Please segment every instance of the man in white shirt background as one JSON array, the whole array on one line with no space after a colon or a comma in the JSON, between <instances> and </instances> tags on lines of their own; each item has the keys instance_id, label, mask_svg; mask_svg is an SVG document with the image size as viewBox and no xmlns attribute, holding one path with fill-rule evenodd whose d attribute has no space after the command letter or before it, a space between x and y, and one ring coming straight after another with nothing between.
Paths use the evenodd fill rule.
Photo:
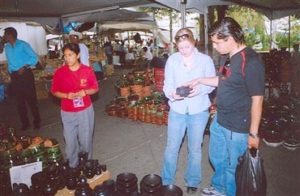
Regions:
<instances>
[{"instance_id":1,"label":"man in white shirt background","mask_svg":"<svg viewBox=\"0 0 300 196\"><path fill-rule=\"evenodd\" d=\"M150 63L153 58L153 56L149 48L145 46L145 47L142 48L142 53L143 51L142 55L144 62L142 66L143 67L147 66L146 67L148 68Z\"/></svg>"},{"instance_id":2,"label":"man in white shirt background","mask_svg":"<svg viewBox=\"0 0 300 196\"><path fill-rule=\"evenodd\" d=\"M79 45L80 51L80 62L85 65L90 66L89 57L89 52L88 48L85 44L80 42L80 41L82 38L82 34L80 32L72 31L69 34L69 38L71 43L74 43Z\"/></svg>"}]
</instances>

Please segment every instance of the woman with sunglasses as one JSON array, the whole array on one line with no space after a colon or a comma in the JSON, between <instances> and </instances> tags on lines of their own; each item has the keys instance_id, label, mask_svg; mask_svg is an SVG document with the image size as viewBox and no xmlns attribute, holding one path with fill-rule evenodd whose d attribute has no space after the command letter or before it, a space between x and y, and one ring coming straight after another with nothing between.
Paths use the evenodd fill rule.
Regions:
<instances>
[{"instance_id":1,"label":"woman with sunglasses","mask_svg":"<svg viewBox=\"0 0 300 196\"><path fill-rule=\"evenodd\" d=\"M195 40L192 31L187 28L182 28L176 33L175 40L178 51L170 56L166 62L165 73L165 77L163 90L166 96L169 100L170 111L169 113L167 135L167 142L163 160L162 177L164 185L170 185L175 183L175 176L179 151L179 150L186 132L188 141L188 162L184 178L186 182L187 189L187 193L191 194L196 193L198 187L201 182L201 146L203 139L203 135L209 116L208 108L211 104L208 95L215 87L211 87L202 85L192 90L185 88L179 88L192 79L200 77L210 77L215 76L215 68L212 59L208 56L199 52L195 47Z\"/></svg>"}]
</instances>

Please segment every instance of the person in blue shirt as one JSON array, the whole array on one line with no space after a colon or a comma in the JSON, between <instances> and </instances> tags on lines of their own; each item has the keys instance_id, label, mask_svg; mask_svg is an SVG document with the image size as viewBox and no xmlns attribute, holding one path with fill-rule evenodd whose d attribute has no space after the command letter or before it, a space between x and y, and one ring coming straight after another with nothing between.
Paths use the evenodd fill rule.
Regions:
<instances>
[{"instance_id":1,"label":"person in blue shirt","mask_svg":"<svg viewBox=\"0 0 300 196\"><path fill-rule=\"evenodd\" d=\"M180 94L176 89L191 80L200 77L213 77L216 73L212 59L208 56L198 51L195 47L195 40L192 31L187 28L182 28L176 33L175 40L178 51L170 56L166 63L165 69L163 90L166 96L169 100L170 111L169 112L167 134L167 142L164 154L162 173L162 180L164 185L171 185L175 183L175 176L179 151L183 139L186 133L188 141L188 162L184 178L186 182L188 195L196 193L198 187L201 182L201 143L202 145L204 131L209 118L209 114L208 109L211 104L208 94L215 89L212 87L202 85L198 86L186 96Z\"/></svg>"},{"instance_id":2,"label":"person in blue shirt","mask_svg":"<svg viewBox=\"0 0 300 196\"><path fill-rule=\"evenodd\" d=\"M36 91L35 89L34 76L30 68L33 67L38 63L38 57L31 47L28 43L22 40L17 39L17 33L16 28L10 27L4 29L5 48L5 52L8 65L8 70L11 76L11 89L17 101L17 106L18 112L22 125L20 130L25 130L29 128L30 124L29 119L27 115L27 109L26 104L28 104L34 119L33 122L35 130L40 128L40 121L41 121L37 103Z\"/></svg>"}]
</instances>

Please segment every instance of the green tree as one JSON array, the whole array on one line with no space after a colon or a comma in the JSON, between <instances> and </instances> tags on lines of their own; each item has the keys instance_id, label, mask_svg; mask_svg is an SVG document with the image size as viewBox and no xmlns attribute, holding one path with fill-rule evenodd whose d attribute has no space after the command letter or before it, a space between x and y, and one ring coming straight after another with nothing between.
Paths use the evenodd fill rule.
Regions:
<instances>
[{"instance_id":1,"label":"green tree","mask_svg":"<svg viewBox=\"0 0 300 196\"><path fill-rule=\"evenodd\" d=\"M290 16L290 23L291 25L290 30L288 28L288 24L283 25L283 28L277 30L279 30L279 31L274 33L276 34L273 36L275 37L275 41L277 44L279 48L284 47L292 47L292 45L299 42L300 40L300 20L294 16ZM289 31L290 31L290 40L289 39ZM289 40L290 42L290 44L289 45Z\"/></svg>"},{"instance_id":2,"label":"green tree","mask_svg":"<svg viewBox=\"0 0 300 196\"><path fill-rule=\"evenodd\" d=\"M170 41L172 41L173 35L173 22L178 22L179 18L179 12L173 9L168 8L164 8L148 7L140 7L139 10L144 12L151 13L153 14L154 20L155 22L158 19L162 20L165 17L169 17L169 23L170 37Z\"/></svg>"},{"instance_id":3,"label":"green tree","mask_svg":"<svg viewBox=\"0 0 300 196\"><path fill-rule=\"evenodd\" d=\"M269 39L267 35L266 28L264 23L267 18L263 15L250 8L240 6L236 5L231 5L233 6L229 6L229 8L227 12L227 15L235 19L241 26L245 33L246 44L250 46L253 46L259 42L261 42L262 46L261 50L265 50L269 49Z\"/></svg>"}]
</instances>

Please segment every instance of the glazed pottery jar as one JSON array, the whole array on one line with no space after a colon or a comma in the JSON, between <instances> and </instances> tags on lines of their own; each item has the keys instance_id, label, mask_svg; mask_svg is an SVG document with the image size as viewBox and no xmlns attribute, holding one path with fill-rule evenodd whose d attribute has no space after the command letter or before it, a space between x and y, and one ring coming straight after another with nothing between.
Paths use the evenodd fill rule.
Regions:
<instances>
[{"instance_id":1,"label":"glazed pottery jar","mask_svg":"<svg viewBox=\"0 0 300 196\"><path fill-rule=\"evenodd\" d=\"M30 196L30 191L27 185L23 183L18 184L14 183L13 186L13 195L20 196Z\"/></svg>"},{"instance_id":2,"label":"glazed pottery jar","mask_svg":"<svg viewBox=\"0 0 300 196\"><path fill-rule=\"evenodd\" d=\"M157 195L161 192L162 186L162 180L160 176L155 174L150 174L145 176L144 176L140 183L140 192L143 193L151 193L153 195Z\"/></svg>"},{"instance_id":3,"label":"glazed pottery jar","mask_svg":"<svg viewBox=\"0 0 300 196\"><path fill-rule=\"evenodd\" d=\"M118 175L117 176L116 185L116 189L118 193L125 195L129 195L133 193L137 193L138 191L138 187L137 182L138 180L135 174L131 173L122 173Z\"/></svg>"},{"instance_id":4,"label":"glazed pottery jar","mask_svg":"<svg viewBox=\"0 0 300 196\"><path fill-rule=\"evenodd\" d=\"M75 196L92 196L92 190L87 182L87 180L85 176L79 176L78 182L75 192Z\"/></svg>"}]
</instances>

